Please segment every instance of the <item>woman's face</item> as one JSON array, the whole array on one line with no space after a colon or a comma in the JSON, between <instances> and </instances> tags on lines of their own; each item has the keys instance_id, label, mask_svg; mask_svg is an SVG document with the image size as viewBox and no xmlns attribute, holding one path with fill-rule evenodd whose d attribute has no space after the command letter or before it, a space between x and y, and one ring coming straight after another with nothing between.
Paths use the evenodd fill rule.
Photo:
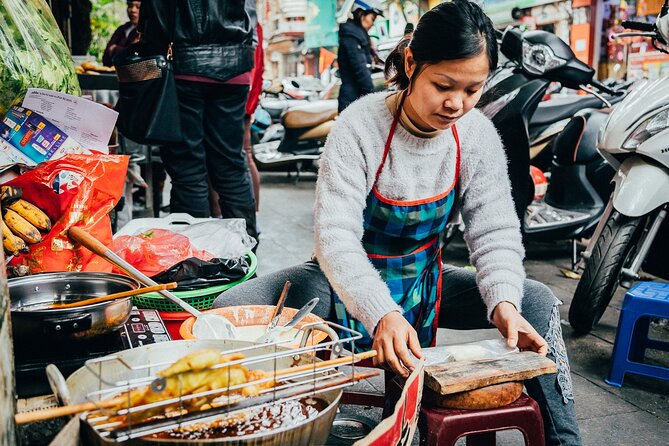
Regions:
<instances>
[{"instance_id":1,"label":"woman's face","mask_svg":"<svg viewBox=\"0 0 669 446\"><path fill-rule=\"evenodd\" d=\"M406 100L410 117L417 120L416 125L423 130L427 131L436 129L443 130L448 128L477 104L483 92L483 87L489 74L489 62L487 54L484 50L480 55L465 59L443 61L436 64L424 66L413 82ZM408 47L405 51L405 70L410 79L417 66L410 49Z\"/></svg>"}]
</instances>

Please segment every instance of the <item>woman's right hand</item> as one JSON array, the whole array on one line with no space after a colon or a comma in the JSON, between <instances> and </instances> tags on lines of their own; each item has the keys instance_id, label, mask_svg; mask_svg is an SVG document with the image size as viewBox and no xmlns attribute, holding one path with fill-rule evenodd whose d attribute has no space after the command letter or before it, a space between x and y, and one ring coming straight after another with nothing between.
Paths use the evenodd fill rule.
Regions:
<instances>
[{"instance_id":1,"label":"woman's right hand","mask_svg":"<svg viewBox=\"0 0 669 446\"><path fill-rule=\"evenodd\" d=\"M409 353L409 349L416 358L422 358L422 353L419 341L415 330L408 322L400 312L394 311L385 315L378 323L375 331L372 348L377 351L377 356L373 359L374 366L387 366L394 372L403 377L408 377L410 372L415 368L415 362Z\"/></svg>"}]
</instances>

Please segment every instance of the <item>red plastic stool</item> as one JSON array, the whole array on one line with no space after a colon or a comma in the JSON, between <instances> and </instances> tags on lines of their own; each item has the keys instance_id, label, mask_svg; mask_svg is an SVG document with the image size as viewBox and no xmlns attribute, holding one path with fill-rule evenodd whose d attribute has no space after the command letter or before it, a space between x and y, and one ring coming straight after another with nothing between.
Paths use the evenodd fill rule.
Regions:
<instances>
[{"instance_id":1,"label":"red plastic stool","mask_svg":"<svg viewBox=\"0 0 669 446\"><path fill-rule=\"evenodd\" d=\"M506 406L488 410L463 410L432 408L422 405L420 413L418 426L420 434L420 446L453 446L459 438L466 436L466 446L494 446L496 442L496 431L517 429L522 432L527 446L544 446L545 442L542 416L537 403L523 393L518 400Z\"/></svg>"}]
</instances>

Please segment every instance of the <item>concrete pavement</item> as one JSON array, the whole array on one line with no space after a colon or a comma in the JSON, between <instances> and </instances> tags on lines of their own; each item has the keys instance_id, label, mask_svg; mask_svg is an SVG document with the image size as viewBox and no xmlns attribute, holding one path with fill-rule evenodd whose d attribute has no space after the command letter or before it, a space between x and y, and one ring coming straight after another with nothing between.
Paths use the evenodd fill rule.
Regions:
<instances>
[{"instance_id":1,"label":"concrete pavement","mask_svg":"<svg viewBox=\"0 0 669 446\"><path fill-rule=\"evenodd\" d=\"M669 445L669 382L630 375L626 377L624 386L620 389L607 385L604 381L608 368L623 294L620 290L598 326L589 336L575 337L566 321L569 306L577 281L563 277L559 270L570 266L570 246L568 242L527 245L527 258L525 264L528 276L547 284L564 303L561 307L564 334L572 365L577 414L585 445ZM283 174L263 174L262 179L259 221L262 233L258 254L259 259L258 276L307 260L310 256L313 246L312 211L316 176L304 175L296 185ZM470 332L439 330L439 343L460 343L497 336L496 330L481 330ZM458 265L467 265L467 250L461 239L456 239L446 250L445 261ZM341 411L367 417L373 421L380 420L380 409L344 406ZM498 445L523 445L522 437L517 431L498 435ZM649 362L669 367L669 354L655 351L648 351ZM652 338L669 341L669 330L663 324L652 324ZM369 388L380 392L384 386L381 379L364 384ZM332 444L350 444L352 441L334 440Z\"/></svg>"}]
</instances>

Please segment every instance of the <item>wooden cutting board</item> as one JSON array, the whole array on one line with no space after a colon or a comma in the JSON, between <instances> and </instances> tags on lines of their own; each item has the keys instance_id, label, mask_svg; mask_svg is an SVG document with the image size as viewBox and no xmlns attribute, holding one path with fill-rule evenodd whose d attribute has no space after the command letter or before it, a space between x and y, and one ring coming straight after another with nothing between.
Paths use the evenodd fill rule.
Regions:
<instances>
[{"instance_id":1,"label":"wooden cutting board","mask_svg":"<svg viewBox=\"0 0 669 446\"><path fill-rule=\"evenodd\" d=\"M556 373L557 369L555 363L546 357L533 352L520 352L493 359L487 359L455 362L433 365L425 367L425 386L438 394L447 395L488 386L495 384L513 381L521 381L545 374Z\"/></svg>"}]
</instances>

